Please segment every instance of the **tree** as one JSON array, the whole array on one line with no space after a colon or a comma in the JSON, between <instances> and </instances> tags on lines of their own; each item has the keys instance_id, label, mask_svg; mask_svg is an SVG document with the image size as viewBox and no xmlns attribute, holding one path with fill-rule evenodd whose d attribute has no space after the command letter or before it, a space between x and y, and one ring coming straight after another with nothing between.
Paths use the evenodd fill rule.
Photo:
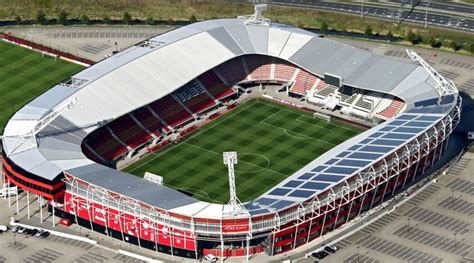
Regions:
<instances>
[{"instance_id":1,"label":"tree","mask_svg":"<svg viewBox=\"0 0 474 263\"><path fill-rule=\"evenodd\" d=\"M451 48L455 51L459 51L463 46L462 44L456 41L450 41L448 45Z\"/></svg>"},{"instance_id":2,"label":"tree","mask_svg":"<svg viewBox=\"0 0 474 263\"><path fill-rule=\"evenodd\" d=\"M414 32L410 30L409 30L406 35L405 38L407 41L412 42L414 41L412 40L414 40L416 36Z\"/></svg>"},{"instance_id":3,"label":"tree","mask_svg":"<svg viewBox=\"0 0 474 263\"><path fill-rule=\"evenodd\" d=\"M432 39L431 39L430 43L431 47L435 48L439 48L443 45L442 44L441 40L434 38Z\"/></svg>"},{"instance_id":4,"label":"tree","mask_svg":"<svg viewBox=\"0 0 474 263\"><path fill-rule=\"evenodd\" d=\"M189 22L192 23L193 23L197 22L197 18L194 14L190 16L192 17L189 18Z\"/></svg>"},{"instance_id":5,"label":"tree","mask_svg":"<svg viewBox=\"0 0 474 263\"><path fill-rule=\"evenodd\" d=\"M123 18L122 19L125 24L129 24L132 19L131 15L127 12L126 11L123 15Z\"/></svg>"},{"instance_id":6,"label":"tree","mask_svg":"<svg viewBox=\"0 0 474 263\"><path fill-rule=\"evenodd\" d=\"M373 34L373 28L372 30L371 26L367 26L364 32L365 35L368 36L372 36Z\"/></svg>"},{"instance_id":7,"label":"tree","mask_svg":"<svg viewBox=\"0 0 474 263\"><path fill-rule=\"evenodd\" d=\"M61 11L58 16L58 23L62 24L66 24L65 23L67 19L68 14L64 11L66 10L61 10Z\"/></svg>"},{"instance_id":8,"label":"tree","mask_svg":"<svg viewBox=\"0 0 474 263\"><path fill-rule=\"evenodd\" d=\"M84 13L81 17L81 22L84 24L89 24L90 22L90 21L89 17L85 14Z\"/></svg>"},{"instance_id":9,"label":"tree","mask_svg":"<svg viewBox=\"0 0 474 263\"><path fill-rule=\"evenodd\" d=\"M328 24L324 21L321 23L321 33L325 34L326 33L328 32L329 28Z\"/></svg>"},{"instance_id":10,"label":"tree","mask_svg":"<svg viewBox=\"0 0 474 263\"><path fill-rule=\"evenodd\" d=\"M392 32L390 31L388 31L386 35L386 37L390 40L394 39L394 36Z\"/></svg>"},{"instance_id":11,"label":"tree","mask_svg":"<svg viewBox=\"0 0 474 263\"><path fill-rule=\"evenodd\" d=\"M22 18L20 16L16 16L15 18L15 22L19 25L22 21Z\"/></svg>"},{"instance_id":12,"label":"tree","mask_svg":"<svg viewBox=\"0 0 474 263\"><path fill-rule=\"evenodd\" d=\"M145 23L149 25L153 25L155 22L154 18L150 16L146 18Z\"/></svg>"},{"instance_id":13,"label":"tree","mask_svg":"<svg viewBox=\"0 0 474 263\"><path fill-rule=\"evenodd\" d=\"M36 22L39 24L45 24L46 22L46 16L43 10L39 10L36 16Z\"/></svg>"},{"instance_id":14,"label":"tree","mask_svg":"<svg viewBox=\"0 0 474 263\"><path fill-rule=\"evenodd\" d=\"M413 45L416 45L422 42L423 40L422 36L418 34L416 34L414 39L411 41Z\"/></svg>"},{"instance_id":15,"label":"tree","mask_svg":"<svg viewBox=\"0 0 474 263\"><path fill-rule=\"evenodd\" d=\"M409 41L414 45L416 45L422 42L423 40L422 36L418 34L415 34L412 30L408 31L406 37L405 37L407 41Z\"/></svg>"}]
</instances>

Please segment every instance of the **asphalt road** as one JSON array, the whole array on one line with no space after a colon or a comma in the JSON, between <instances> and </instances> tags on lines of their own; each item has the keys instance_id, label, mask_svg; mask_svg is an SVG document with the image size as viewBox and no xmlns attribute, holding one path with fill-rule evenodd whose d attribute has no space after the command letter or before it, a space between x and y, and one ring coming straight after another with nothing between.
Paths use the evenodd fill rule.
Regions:
<instances>
[{"instance_id":1,"label":"asphalt road","mask_svg":"<svg viewBox=\"0 0 474 263\"><path fill-rule=\"evenodd\" d=\"M450 11L455 12L464 13L468 15L474 15L474 5L465 4L461 3L444 3L432 2L428 3L428 1L421 1L418 5L418 6L423 7L427 7L444 11ZM396 3L400 3L403 1L401 0L389 0L389 2ZM409 5L410 1L408 1Z\"/></svg>"},{"instance_id":2,"label":"asphalt road","mask_svg":"<svg viewBox=\"0 0 474 263\"><path fill-rule=\"evenodd\" d=\"M417 11L416 9L412 12L405 10L401 11L400 16L397 8L378 7L368 6L364 6L363 10L364 16L379 17L392 20L395 22L412 22L421 24L425 24L425 18L427 18L428 26L432 25L465 31L474 32L474 19L461 18L453 15L435 14L428 12L427 17L425 11ZM355 14L360 14L362 6L348 3L323 2L315 0L300 0L296 2L295 0L269 0L269 4L294 6L308 8L322 9L343 12L347 12ZM472 15L474 11L471 6L463 5L448 5L468 12ZM447 5L438 3L437 4L439 8L445 9Z\"/></svg>"}]
</instances>

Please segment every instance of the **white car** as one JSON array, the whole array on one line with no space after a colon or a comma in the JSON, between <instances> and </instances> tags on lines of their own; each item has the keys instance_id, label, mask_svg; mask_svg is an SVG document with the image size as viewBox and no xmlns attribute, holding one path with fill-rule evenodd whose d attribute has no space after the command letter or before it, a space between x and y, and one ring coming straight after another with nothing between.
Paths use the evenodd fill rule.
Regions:
<instances>
[{"instance_id":1,"label":"white car","mask_svg":"<svg viewBox=\"0 0 474 263\"><path fill-rule=\"evenodd\" d=\"M8 229L8 227L4 225L0 225L0 234L2 232L6 232Z\"/></svg>"},{"instance_id":2,"label":"white car","mask_svg":"<svg viewBox=\"0 0 474 263\"><path fill-rule=\"evenodd\" d=\"M207 260L211 262L216 262L217 260L217 256L216 258L213 254L209 254L204 257L206 260Z\"/></svg>"},{"instance_id":3,"label":"white car","mask_svg":"<svg viewBox=\"0 0 474 263\"><path fill-rule=\"evenodd\" d=\"M26 230L26 228L21 226L20 227L18 230L18 233L21 234L23 234Z\"/></svg>"}]
</instances>

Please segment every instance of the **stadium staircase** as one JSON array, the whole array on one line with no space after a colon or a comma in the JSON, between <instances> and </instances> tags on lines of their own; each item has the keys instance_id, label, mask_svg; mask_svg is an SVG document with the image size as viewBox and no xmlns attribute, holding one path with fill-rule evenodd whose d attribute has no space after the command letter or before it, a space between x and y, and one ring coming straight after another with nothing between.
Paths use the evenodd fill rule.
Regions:
<instances>
[{"instance_id":1,"label":"stadium staircase","mask_svg":"<svg viewBox=\"0 0 474 263\"><path fill-rule=\"evenodd\" d=\"M132 114L141 125L150 133L156 137L160 137L161 136L161 132L159 131L164 128L163 123L161 123L159 119L157 119L149 109L148 107L144 107L137 110Z\"/></svg>"},{"instance_id":2,"label":"stadium staircase","mask_svg":"<svg viewBox=\"0 0 474 263\"><path fill-rule=\"evenodd\" d=\"M244 58L245 63L247 67L249 74L247 80L251 80L255 81L262 80L268 80L272 79L271 76L271 71L272 61L271 57L265 56L253 55L255 56L249 56Z\"/></svg>"},{"instance_id":3,"label":"stadium staircase","mask_svg":"<svg viewBox=\"0 0 474 263\"><path fill-rule=\"evenodd\" d=\"M279 60L275 62L274 71L274 79L277 80L285 82L289 82L292 78L297 68L288 62L286 62L282 60Z\"/></svg>"},{"instance_id":4,"label":"stadium staircase","mask_svg":"<svg viewBox=\"0 0 474 263\"><path fill-rule=\"evenodd\" d=\"M217 105L216 104L215 100L208 95L204 87L200 85L198 81L193 80L175 92L173 94L178 101L180 103L187 109L188 109L191 114L195 115L205 111Z\"/></svg>"},{"instance_id":5,"label":"stadium staircase","mask_svg":"<svg viewBox=\"0 0 474 263\"><path fill-rule=\"evenodd\" d=\"M172 97L169 95L157 101L153 102L150 106L153 110L159 116L168 124L172 127L175 128L192 119L193 117L185 108Z\"/></svg>"},{"instance_id":6,"label":"stadium staircase","mask_svg":"<svg viewBox=\"0 0 474 263\"><path fill-rule=\"evenodd\" d=\"M222 100L230 96L235 94L237 92L233 89L228 87L221 79L216 73L214 70L211 70L206 72L198 77L198 80L214 98L218 100Z\"/></svg>"},{"instance_id":7,"label":"stadium staircase","mask_svg":"<svg viewBox=\"0 0 474 263\"><path fill-rule=\"evenodd\" d=\"M293 84L290 89L290 92L301 96L305 96L310 89L315 85L318 79L317 77L302 69L300 69Z\"/></svg>"},{"instance_id":8,"label":"stadium staircase","mask_svg":"<svg viewBox=\"0 0 474 263\"><path fill-rule=\"evenodd\" d=\"M116 139L126 146L130 150L142 145L143 144L152 139L152 136L148 133L141 127L127 114L121 117L117 120L110 123L106 126L111 130L112 135L116 137Z\"/></svg>"},{"instance_id":9,"label":"stadium staircase","mask_svg":"<svg viewBox=\"0 0 474 263\"><path fill-rule=\"evenodd\" d=\"M109 129L100 129L95 132L92 137L87 139L86 143L99 155L106 160L112 160L120 156L128 151L127 147L124 146L112 136Z\"/></svg>"},{"instance_id":10,"label":"stadium staircase","mask_svg":"<svg viewBox=\"0 0 474 263\"><path fill-rule=\"evenodd\" d=\"M166 133L170 132L173 128L160 117L150 106L151 105L146 105L145 108L149 110L155 118L157 118L163 126L163 131Z\"/></svg>"},{"instance_id":11,"label":"stadium staircase","mask_svg":"<svg viewBox=\"0 0 474 263\"><path fill-rule=\"evenodd\" d=\"M225 80L224 82L228 85L233 85L241 81L246 79L247 75L245 70L244 67L243 61L241 57L240 57L233 59L226 62L220 65L215 69L221 77Z\"/></svg>"}]
</instances>

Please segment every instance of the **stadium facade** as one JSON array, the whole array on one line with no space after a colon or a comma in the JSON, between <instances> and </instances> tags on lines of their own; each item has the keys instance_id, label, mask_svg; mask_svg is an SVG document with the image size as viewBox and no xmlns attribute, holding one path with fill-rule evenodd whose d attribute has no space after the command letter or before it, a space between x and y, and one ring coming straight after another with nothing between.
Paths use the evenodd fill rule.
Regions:
<instances>
[{"instance_id":1,"label":"stadium facade","mask_svg":"<svg viewBox=\"0 0 474 263\"><path fill-rule=\"evenodd\" d=\"M200 22L176 29L133 46L86 69L52 88L15 113L6 126L3 137L3 171L5 182L46 199L57 214L91 229L137 245L165 253L196 259L209 252L217 256L243 256L263 252L274 255L293 250L339 227L402 190L438 160L446 148L449 136L459 121L461 100L454 86L429 68L387 58L325 38L295 27L270 22L254 23L242 18ZM284 85L289 96L302 98L306 101L375 123L374 127L333 148L298 171L258 198L245 203L238 214L228 205L204 202L162 185L156 184L111 168L119 160L129 158L143 150L155 150L195 128L194 122L231 108L232 102L250 83L275 83Z\"/></svg>"}]
</instances>

